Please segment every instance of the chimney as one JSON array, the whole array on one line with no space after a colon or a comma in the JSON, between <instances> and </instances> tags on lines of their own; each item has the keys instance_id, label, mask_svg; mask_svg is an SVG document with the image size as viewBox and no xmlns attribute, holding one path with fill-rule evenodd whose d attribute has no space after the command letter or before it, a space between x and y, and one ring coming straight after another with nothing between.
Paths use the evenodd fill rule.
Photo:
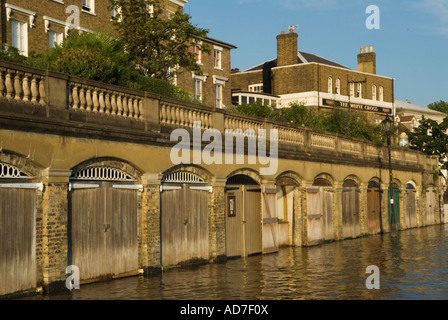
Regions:
<instances>
[{"instance_id":1,"label":"chimney","mask_svg":"<svg viewBox=\"0 0 448 320\"><path fill-rule=\"evenodd\" d=\"M277 66L282 66L293 65L298 63L298 34L291 28L289 33L282 32L281 34L277 36Z\"/></svg>"},{"instance_id":2,"label":"chimney","mask_svg":"<svg viewBox=\"0 0 448 320\"><path fill-rule=\"evenodd\" d=\"M361 51L358 55L358 71L363 72L374 74L376 74L376 54L373 50L373 46L367 46L365 47L361 47Z\"/></svg>"}]
</instances>

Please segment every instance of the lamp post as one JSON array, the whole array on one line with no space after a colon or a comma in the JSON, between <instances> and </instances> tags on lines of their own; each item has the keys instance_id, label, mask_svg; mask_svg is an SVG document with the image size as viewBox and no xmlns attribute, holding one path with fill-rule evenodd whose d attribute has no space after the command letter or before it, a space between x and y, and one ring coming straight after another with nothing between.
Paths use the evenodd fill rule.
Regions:
<instances>
[{"instance_id":1,"label":"lamp post","mask_svg":"<svg viewBox=\"0 0 448 320\"><path fill-rule=\"evenodd\" d=\"M383 129L385 132L387 136L388 153L389 163L389 204L391 219L391 230L395 230L396 228L396 224L394 210L393 187L392 189L393 179L391 161L391 135L393 130L394 122L389 117L389 115L386 115L386 117L382 122Z\"/></svg>"}]
</instances>

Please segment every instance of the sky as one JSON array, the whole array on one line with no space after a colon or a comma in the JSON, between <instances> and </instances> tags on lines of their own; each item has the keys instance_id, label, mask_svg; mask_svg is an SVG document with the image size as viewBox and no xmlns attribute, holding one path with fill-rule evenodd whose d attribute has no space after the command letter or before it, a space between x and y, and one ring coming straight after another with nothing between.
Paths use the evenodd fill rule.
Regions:
<instances>
[{"instance_id":1,"label":"sky","mask_svg":"<svg viewBox=\"0 0 448 320\"><path fill-rule=\"evenodd\" d=\"M287 32L289 25L298 26L299 41L298 50L315 54L353 69L357 70L357 57L361 47L373 45L377 60L377 74L395 78L395 98L399 100L407 100L417 105L424 106L440 100L448 101L448 0L263 0L189 0L183 11L191 16L191 21L195 26L209 30L208 36L215 39L235 45L237 49L232 50L232 68L247 69L276 57L276 36L283 31ZM365 12L370 5L376 5L379 10L379 29L370 29L366 27L366 20L371 23L372 11Z\"/></svg>"}]
</instances>

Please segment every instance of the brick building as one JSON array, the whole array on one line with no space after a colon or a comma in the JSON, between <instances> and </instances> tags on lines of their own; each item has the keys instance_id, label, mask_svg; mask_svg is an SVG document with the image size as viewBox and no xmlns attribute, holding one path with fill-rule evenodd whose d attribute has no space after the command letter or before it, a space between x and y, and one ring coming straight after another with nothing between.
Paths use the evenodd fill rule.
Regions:
<instances>
[{"instance_id":1,"label":"brick building","mask_svg":"<svg viewBox=\"0 0 448 320\"><path fill-rule=\"evenodd\" d=\"M366 111L375 121L381 121L386 114L393 114L394 106L394 79L376 74L376 55L372 47L361 48L361 52L358 56L358 70L351 69L316 55L298 50L298 34L291 29L289 33L282 32L277 38L277 58L258 65L245 71L232 73L231 78L233 104L239 104L250 103L258 100L273 103L281 107L287 107L291 102L303 103L307 106L323 109L327 109L336 106Z\"/></svg>"},{"instance_id":2,"label":"brick building","mask_svg":"<svg viewBox=\"0 0 448 320\"><path fill-rule=\"evenodd\" d=\"M8 0L2 5L0 18L1 34L3 47L10 45L19 49L23 55L28 56L30 52L45 53L56 43L61 43L71 28L86 32L103 32L113 34L114 28L111 19L114 12L109 5L109 0ZM210 38L200 40L207 43L211 50L211 54L202 54L193 46L203 70L203 76L196 76L184 71L180 71L175 83L190 92L207 106L220 108L231 103L230 85L226 85L230 78L230 51L235 46ZM167 17L178 10L182 10L188 0L160 0L165 8Z\"/></svg>"},{"instance_id":3,"label":"brick building","mask_svg":"<svg viewBox=\"0 0 448 320\"><path fill-rule=\"evenodd\" d=\"M194 98L207 106L218 108L223 108L231 104L231 87L229 83L231 74L231 50L236 48L236 46L208 37L200 40L209 48L210 53L203 53L193 44L193 50L196 55L196 62L201 65L202 74L198 75L193 72L184 70L179 70L176 81L181 87L194 94Z\"/></svg>"}]
</instances>

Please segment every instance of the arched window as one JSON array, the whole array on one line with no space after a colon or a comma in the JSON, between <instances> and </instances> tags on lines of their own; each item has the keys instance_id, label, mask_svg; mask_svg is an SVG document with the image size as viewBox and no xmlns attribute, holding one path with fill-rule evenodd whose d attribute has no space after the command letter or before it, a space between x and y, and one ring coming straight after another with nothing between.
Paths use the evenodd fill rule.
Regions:
<instances>
[{"instance_id":1,"label":"arched window","mask_svg":"<svg viewBox=\"0 0 448 320\"><path fill-rule=\"evenodd\" d=\"M379 101L384 101L384 89L381 85L379 88Z\"/></svg>"},{"instance_id":2,"label":"arched window","mask_svg":"<svg viewBox=\"0 0 448 320\"><path fill-rule=\"evenodd\" d=\"M328 80L328 93L332 94L333 92L333 82L332 77L329 77Z\"/></svg>"},{"instance_id":3,"label":"arched window","mask_svg":"<svg viewBox=\"0 0 448 320\"><path fill-rule=\"evenodd\" d=\"M340 88L341 83L340 85L340 79L338 79L340 78L336 79L336 85L335 92L336 94L340 94L341 91Z\"/></svg>"},{"instance_id":4,"label":"arched window","mask_svg":"<svg viewBox=\"0 0 448 320\"><path fill-rule=\"evenodd\" d=\"M375 100L373 101L377 100L377 89L376 85L373 85L372 88L372 100Z\"/></svg>"}]
</instances>

